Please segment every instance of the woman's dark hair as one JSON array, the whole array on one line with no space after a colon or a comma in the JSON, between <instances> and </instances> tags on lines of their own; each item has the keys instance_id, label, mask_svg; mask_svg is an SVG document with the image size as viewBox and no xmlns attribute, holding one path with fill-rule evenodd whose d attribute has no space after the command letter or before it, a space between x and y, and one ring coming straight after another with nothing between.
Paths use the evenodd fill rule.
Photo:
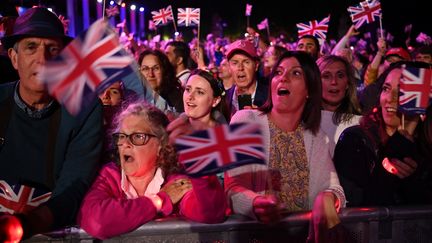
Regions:
<instances>
[{"instance_id":1,"label":"woman's dark hair","mask_svg":"<svg viewBox=\"0 0 432 243\"><path fill-rule=\"evenodd\" d=\"M383 84L390 73L391 72L396 69L400 69L404 67L428 68L432 68L432 65L421 62L404 61L400 61L392 64L380 75L375 83L370 85L375 85L373 95L368 98L373 99L374 104L374 108L364 115L360 121L360 125L372 141L376 141L382 144L386 143L389 137L386 131L385 126L384 120L382 116L382 109L380 106L379 102Z\"/></svg>"},{"instance_id":2,"label":"woman's dark hair","mask_svg":"<svg viewBox=\"0 0 432 243\"><path fill-rule=\"evenodd\" d=\"M126 117L133 115L143 118L148 125L151 131L151 133L155 135L160 142L160 148L156 162L156 166L162 169L165 178L169 175L176 172L180 171L177 161L177 155L175 149L169 142L169 137L168 132L165 130L169 123L167 116L160 110L154 106L142 100L139 100L134 103L130 104L119 113L117 115L114 120L113 127L113 133L119 131L122 123ZM115 145L117 161L119 163L118 151L118 147Z\"/></svg>"},{"instance_id":3,"label":"woman's dark hair","mask_svg":"<svg viewBox=\"0 0 432 243\"><path fill-rule=\"evenodd\" d=\"M335 124L339 124L343 122L349 121L354 115L360 115L361 113L360 106L358 102L357 95L356 80L354 74L354 70L352 66L346 59L339 56L333 55L329 55L321 57L317 60L317 64L322 73L323 69L329 65L334 63L339 62L343 64L346 72L347 78L347 89L343 98L340 104L337 108L333 115L333 121Z\"/></svg>"},{"instance_id":4,"label":"woman's dark hair","mask_svg":"<svg viewBox=\"0 0 432 243\"><path fill-rule=\"evenodd\" d=\"M275 76L277 68L284 59L291 58L296 58L302 68L304 74L305 82L308 93L308 97L302 113L302 122L306 130L311 130L314 135L319 131L321 119L321 109L322 93L321 78L319 69L317 65L313 59L308 53L301 51L286 51L278 60L276 64L273 68L272 72L270 76L270 83ZM270 112L273 108L271 88L269 88L269 92L267 100L264 105L259 108L259 110L266 114Z\"/></svg>"},{"instance_id":5,"label":"woman's dark hair","mask_svg":"<svg viewBox=\"0 0 432 243\"><path fill-rule=\"evenodd\" d=\"M227 121L228 121L230 117L225 98L225 94L226 94L223 84L223 82L217 78L211 73L207 71L201 69L197 69L193 71L192 71L190 77L189 75L189 80L192 76L197 75L203 78L208 81L213 91L213 97L219 97L222 99L216 107L212 108L212 112L211 117L213 120L220 121L219 115L222 114L226 122Z\"/></svg>"},{"instance_id":6,"label":"woman's dark hair","mask_svg":"<svg viewBox=\"0 0 432 243\"><path fill-rule=\"evenodd\" d=\"M432 65L422 62L402 61L391 63L390 65L382 74L378 76L377 80L373 83L365 87L359 96L359 100L360 104L363 114L369 114L373 109L379 105L379 99L383 84L388 75L393 69L400 68L405 64L412 67L425 68L432 68Z\"/></svg>"},{"instance_id":7,"label":"woman's dark hair","mask_svg":"<svg viewBox=\"0 0 432 243\"><path fill-rule=\"evenodd\" d=\"M138 61L140 67L145 56L150 55L154 55L158 60L161 68L162 78L160 85L155 91L163 98L165 99L170 106L175 107L177 112L183 112L184 110L182 98L183 89L181 86L180 82L178 82L174 68L169 61L168 57L160 50L155 50L147 49L140 54Z\"/></svg>"}]
</instances>

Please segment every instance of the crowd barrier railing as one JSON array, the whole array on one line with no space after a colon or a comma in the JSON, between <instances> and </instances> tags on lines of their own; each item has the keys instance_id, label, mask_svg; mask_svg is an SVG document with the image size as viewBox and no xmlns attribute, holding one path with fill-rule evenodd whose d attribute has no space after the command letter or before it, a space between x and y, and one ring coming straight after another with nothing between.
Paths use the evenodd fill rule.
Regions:
<instances>
[{"instance_id":1,"label":"crowd barrier railing","mask_svg":"<svg viewBox=\"0 0 432 243\"><path fill-rule=\"evenodd\" d=\"M264 224L239 215L231 215L224 223L214 224L206 224L193 222L178 218L167 218L155 220L147 223L129 233L103 241L106 242L227 242L305 242L309 226L310 212L299 212L286 215L280 222L272 224ZM369 243L405 242L414 243L432 242L432 204L422 206L396 207L358 208L346 208L341 210L340 218L344 227L354 242ZM24 242L102 242L91 237L81 229L75 227L71 227L63 230L35 236Z\"/></svg>"}]
</instances>

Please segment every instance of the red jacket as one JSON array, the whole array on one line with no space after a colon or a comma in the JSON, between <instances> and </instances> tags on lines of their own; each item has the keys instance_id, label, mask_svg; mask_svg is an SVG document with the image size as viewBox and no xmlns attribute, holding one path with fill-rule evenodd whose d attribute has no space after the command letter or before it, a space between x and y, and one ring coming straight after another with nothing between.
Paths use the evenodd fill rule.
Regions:
<instances>
[{"instance_id":1,"label":"red jacket","mask_svg":"<svg viewBox=\"0 0 432 243\"><path fill-rule=\"evenodd\" d=\"M104 239L116 236L134 230L143 224L158 217L157 211L150 199L146 197L142 197L135 199L127 199L125 194L121 188L121 172L119 167L115 163L110 163L103 167L95 181L82 202L81 208L77 218L78 224L88 233L94 237ZM178 212L173 212L173 206L168 196L165 192L159 192L158 195L163 201L161 213L165 216L175 213L194 221L205 223L217 223L224 220L226 205L226 198L223 189L216 176L208 176L200 178L190 178L193 188L191 191L187 192L178 204ZM185 176L177 174L168 177L166 183Z\"/></svg>"}]
</instances>

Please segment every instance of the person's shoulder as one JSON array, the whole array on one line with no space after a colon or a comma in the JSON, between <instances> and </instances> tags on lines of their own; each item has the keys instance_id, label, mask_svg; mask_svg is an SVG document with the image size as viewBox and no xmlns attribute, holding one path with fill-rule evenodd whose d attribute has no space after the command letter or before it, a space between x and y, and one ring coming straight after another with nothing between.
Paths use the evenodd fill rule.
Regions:
<instances>
[{"instance_id":1,"label":"person's shoulder","mask_svg":"<svg viewBox=\"0 0 432 243\"><path fill-rule=\"evenodd\" d=\"M4 97L8 97L13 93L16 82L10 82L6 83L0 84L0 101L4 99L6 98Z\"/></svg>"},{"instance_id":2,"label":"person's shoulder","mask_svg":"<svg viewBox=\"0 0 432 243\"><path fill-rule=\"evenodd\" d=\"M108 177L112 177L116 179L120 179L121 175L121 170L119 164L118 166L115 162L111 162L106 164L100 169L99 173L101 176Z\"/></svg>"},{"instance_id":3,"label":"person's shoulder","mask_svg":"<svg viewBox=\"0 0 432 243\"><path fill-rule=\"evenodd\" d=\"M365 131L362 129L360 125L353 125L355 126L348 127L343 131L339 137L339 138L338 142L347 140L352 139L362 138L366 137Z\"/></svg>"},{"instance_id":4,"label":"person's shoulder","mask_svg":"<svg viewBox=\"0 0 432 243\"><path fill-rule=\"evenodd\" d=\"M75 124L82 124L86 122L93 121L102 125L103 117L103 108L102 104L99 99L95 99L91 101L88 105L84 106L84 110L80 111L78 115L73 115L68 111L64 105L61 105L62 112L62 116L68 123Z\"/></svg>"},{"instance_id":5,"label":"person's shoulder","mask_svg":"<svg viewBox=\"0 0 432 243\"><path fill-rule=\"evenodd\" d=\"M231 119L231 122L229 123L248 122L257 122L265 117L265 116L261 111L254 109L243 109L245 110L240 110L235 113Z\"/></svg>"}]
</instances>

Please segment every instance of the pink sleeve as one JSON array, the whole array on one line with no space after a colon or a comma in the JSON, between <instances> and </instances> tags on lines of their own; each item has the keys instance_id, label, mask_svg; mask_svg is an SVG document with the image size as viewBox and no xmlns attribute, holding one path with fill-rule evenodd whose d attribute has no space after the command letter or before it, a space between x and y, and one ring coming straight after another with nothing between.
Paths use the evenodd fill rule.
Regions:
<instances>
[{"instance_id":1,"label":"pink sleeve","mask_svg":"<svg viewBox=\"0 0 432 243\"><path fill-rule=\"evenodd\" d=\"M135 199L127 199L122 196L122 192L120 186L120 172L111 165L103 168L85 197L82 203L77 219L78 224L88 233L94 237L104 239L116 236L133 230L137 228L141 225L153 219L157 216L157 212L151 200L146 197L142 197ZM170 200L164 200L162 208L172 208L172 205L165 204L171 204Z\"/></svg>"},{"instance_id":2,"label":"pink sleeve","mask_svg":"<svg viewBox=\"0 0 432 243\"><path fill-rule=\"evenodd\" d=\"M225 217L225 213L227 205L225 194L221 185L216 176L212 175L199 178L190 178L192 183L193 189L184 195L180 203L180 214L193 221L204 223L218 223L223 221Z\"/></svg>"}]
</instances>

